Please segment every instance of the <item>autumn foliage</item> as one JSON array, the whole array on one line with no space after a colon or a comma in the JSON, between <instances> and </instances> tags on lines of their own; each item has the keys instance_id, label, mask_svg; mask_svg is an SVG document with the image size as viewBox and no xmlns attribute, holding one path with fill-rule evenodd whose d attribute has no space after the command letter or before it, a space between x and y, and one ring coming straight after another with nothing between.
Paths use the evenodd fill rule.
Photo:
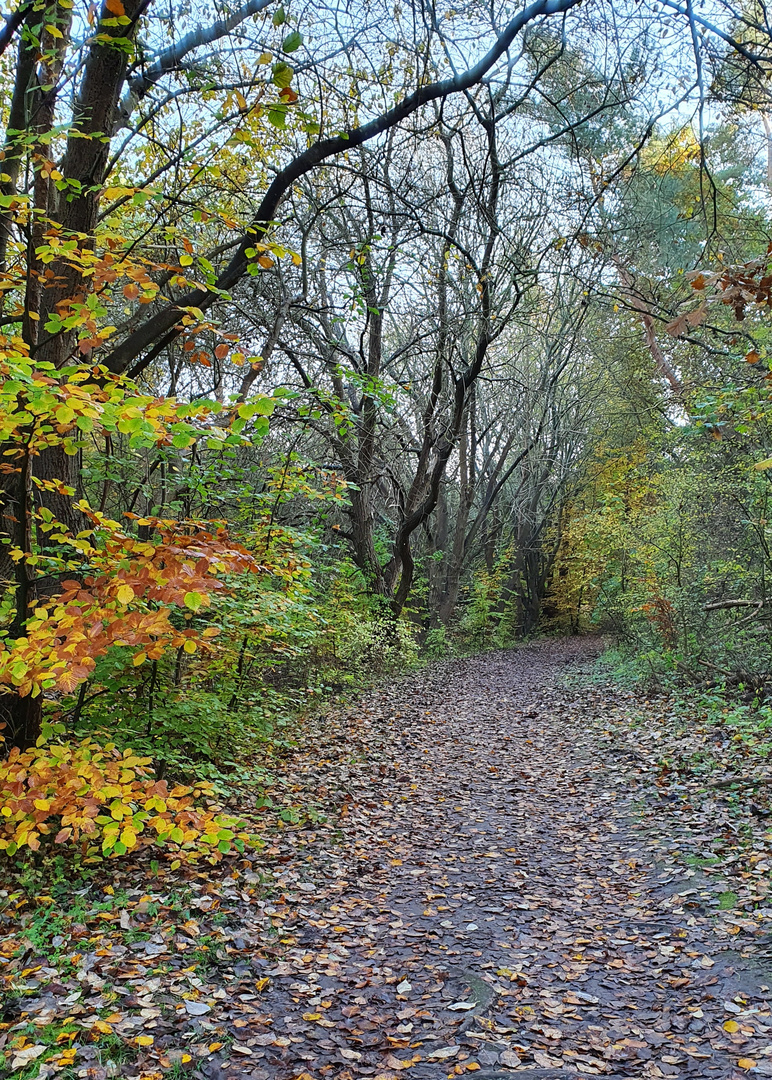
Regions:
<instances>
[{"instance_id":1,"label":"autumn foliage","mask_svg":"<svg viewBox=\"0 0 772 1080\"><path fill-rule=\"evenodd\" d=\"M197 523L142 519L141 523L158 531L158 542L140 540L83 503L80 508L95 527L75 538L59 533L59 540L76 545L93 570L82 580L66 580L61 583L62 592L38 605L26 625L24 635L0 650L0 683L15 687L20 695L36 695L49 688L68 693L93 672L96 659L114 645L137 649L132 662L138 667L148 659L159 659L167 648L180 648L191 654L200 646L198 631L176 627L171 619L174 609L197 611L209 603L209 593L226 588L217 573L254 571L258 565L244 548L228 539L222 528L210 532ZM218 634L217 627L208 627L200 636L205 642Z\"/></svg>"},{"instance_id":2,"label":"autumn foliage","mask_svg":"<svg viewBox=\"0 0 772 1080\"><path fill-rule=\"evenodd\" d=\"M14 504L9 502L5 517L17 524L7 555L16 566L15 628L0 644L0 682L21 697L37 696L46 690L70 691L92 673L95 658L114 645L136 648L135 664L157 658L169 647L195 652L197 634L174 626L170 613L175 609L195 611L207 604L209 593L224 588L218 574L257 570L257 564L244 547L230 540L220 524L132 518L146 530L144 539L93 508L60 480L38 477L29 466L52 448L62 447L66 456L77 456L94 436L127 435L131 446L188 448L203 436L219 445L245 441L241 431L252 416L265 423L274 403L264 398L237 409L217 427L213 419L224 410L215 402L184 403L139 393L132 384L93 367L74 366L58 371L46 366L33 369L21 348L0 364L5 380L0 397L0 440L5 447L2 473L15 479L20 490ZM72 511L84 528L74 532L43 503L47 492L72 500ZM42 577L52 595L39 597L38 583Z\"/></svg>"},{"instance_id":3,"label":"autumn foliage","mask_svg":"<svg viewBox=\"0 0 772 1080\"><path fill-rule=\"evenodd\" d=\"M220 629L215 625L189 626L194 616L208 608L214 594L226 592L225 575L257 573L262 568L246 548L229 537L221 523L125 515L125 525L94 509L61 479L45 477L33 466L54 449L72 457L89 450L90 440L120 435L133 447L185 449L205 439L219 446L245 443L244 427L255 417L251 432L264 430L274 403L264 397L228 411L215 402L184 403L140 393L133 384L94 367L74 365L58 371L45 364L32 368L20 343L0 366L5 379L0 394L0 440L4 448L1 469L8 482L4 516L10 526L4 556L15 575L2 604L7 628L0 633L0 690L4 703L46 698L50 707L91 678L98 659L114 648L130 650L133 667L160 660L169 649L184 655L208 650ZM80 844L86 856L116 856L154 843L218 859L233 843L235 822L221 816L207 785L169 787L150 772L151 759L91 741L51 744L40 726L26 745L16 745L0 768L0 850L11 856L24 847L36 852L43 842ZM81 528L59 520L46 501L53 494L67 517Z\"/></svg>"},{"instance_id":4,"label":"autumn foliage","mask_svg":"<svg viewBox=\"0 0 772 1080\"><path fill-rule=\"evenodd\" d=\"M21 752L15 748L0 769L0 850L11 856L24 847L37 852L43 844L79 844L84 855L113 857L151 846L171 847L187 858L195 858L204 852L211 862L218 860L235 845L242 848L248 834L237 834L238 822L222 814L207 783L169 788L165 780L155 780L150 769L151 759L134 755L129 748L121 753L112 743L102 746L87 738L78 744L48 744Z\"/></svg>"}]
</instances>

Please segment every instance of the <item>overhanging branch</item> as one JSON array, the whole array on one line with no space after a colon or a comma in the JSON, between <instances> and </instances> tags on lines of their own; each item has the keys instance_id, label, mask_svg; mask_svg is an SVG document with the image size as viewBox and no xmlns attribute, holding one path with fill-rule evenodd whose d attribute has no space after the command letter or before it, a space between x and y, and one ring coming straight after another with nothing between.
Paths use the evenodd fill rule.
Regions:
<instances>
[{"instance_id":1,"label":"overhanging branch","mask_svg":"<svg viewBox=\"0 0 772 1080\"><path fill-rule=\"evenodd\" d=\"M218 278L215 289L228 291L246 274L248 265L246 250L254 244L255 237L266 233L284 196L300 178L330 158L361 145L396 126L426 104L466 91L479 84L507 50L523 28L539 17L566 12L581 0L535 0L512 20L493 46L478 63L456 76L421 86L396 105L368 123L333 137L321 140L309 147L277 174L265 194L236 254ZM186 307L208 308L218 298L219 292L197 289L159 311L114 349L103 362L114 373L123 373L134 360L175 327Z\"/></svg>"}]
</instances>

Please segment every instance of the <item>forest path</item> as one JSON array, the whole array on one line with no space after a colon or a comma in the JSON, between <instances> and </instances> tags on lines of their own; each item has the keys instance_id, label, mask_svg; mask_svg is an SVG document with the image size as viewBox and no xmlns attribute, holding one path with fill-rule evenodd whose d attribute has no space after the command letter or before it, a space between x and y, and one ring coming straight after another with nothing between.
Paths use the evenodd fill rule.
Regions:
<instances>
[{"instance_id":1,"label":"forest path","mask_svg":"<svg viewBox=\"0 0 772 1080\"><path fill-rule=\"evenodd\" d=\"M562 1078L581 1074L647 1078L772 1076L772 1033L762 968L741 960L701 899L694 872L652 866L651 832L635 809L657 791L612 743L600 750L597 738L615 691L604 688L569 689L560 681L567 665L586 658L594 643L565 641L442 664L358 700L352 714L324 720L288 769L292 778L323 801L337 793L341 816L318 830L289 830L258 858L276 879L275 897L233 932L236 948L252 953L251 970L236 965L221 1019L235 1015L237 1046L202 1064L201 1075L273 1080L402 1076L422 1080L460 1075ZM257 974L268 980L257 1001L248 991Z\"/></svg>"}]
</instances>

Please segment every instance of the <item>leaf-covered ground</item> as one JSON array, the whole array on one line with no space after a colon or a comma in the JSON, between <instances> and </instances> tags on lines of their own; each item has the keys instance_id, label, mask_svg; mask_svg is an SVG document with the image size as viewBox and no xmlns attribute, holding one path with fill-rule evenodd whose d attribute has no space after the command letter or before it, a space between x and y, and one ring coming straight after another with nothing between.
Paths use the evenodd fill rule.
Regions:
<instances>
[{"instance_id":1,"label":"leaf-covered ground","mask_svg":"<svg viewBox=\"0 0 772 1080\"><path fill-rule=\"evenodd\" d=\"M360 700L342 714L307 723L299 746L275 768L274 807L264 810L266 844L258 854L211 878L203 871L183 882L124 870L43 918L28 905L6 913L4 1014L0 1038L8 1075L245 1078L256 1080L335 1080L512 1076L709 1077L772 1076L772 963L766 949L769 840L765 807L733 782L757 767L736 752L737 739L673 712L668 702L591 681L592 642L564 641L438 665ZM312 805L327 817L307 816L276 812L286 804Z\"/></svg>"}]
</instances>

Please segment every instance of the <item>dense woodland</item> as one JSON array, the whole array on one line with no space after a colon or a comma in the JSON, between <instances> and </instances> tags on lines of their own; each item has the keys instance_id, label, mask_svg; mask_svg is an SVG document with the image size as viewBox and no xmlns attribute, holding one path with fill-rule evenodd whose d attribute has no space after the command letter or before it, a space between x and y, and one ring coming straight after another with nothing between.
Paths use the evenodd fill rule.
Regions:
<instances>
[{"instance_id":1,"label":"dense woodland","mask_svg":"<svg viewBox=\"0 0 772 1080\"><path fill-rule=\"evenodd\" d=\"M640 672L661 683L717 687L762 701L770 686L772 275L772 29L763 3L539 0L529 4L330 3L19 0L0 27L4 137L0 178L1 497L0 706L5 744L1 846L9 856L61 844L97 859L153 844L214 858L247 841L207 797L248 773L250 747L300 709L427 657L510 644L531 633L612 632Z\"/></svg>"}]
</instances>

